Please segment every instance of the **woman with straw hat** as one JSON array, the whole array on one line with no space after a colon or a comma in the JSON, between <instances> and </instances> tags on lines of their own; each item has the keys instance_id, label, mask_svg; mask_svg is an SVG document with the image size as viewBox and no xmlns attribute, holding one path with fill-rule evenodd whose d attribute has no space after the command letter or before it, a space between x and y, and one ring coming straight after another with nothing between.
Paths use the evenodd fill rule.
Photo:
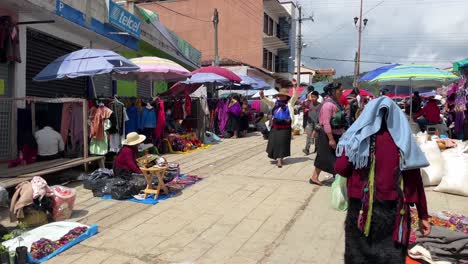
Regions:
<instances>
[{"instance_id":1,"label":"woman with straw hat","mask_svg":"<svg viewBox=\"0 0 468 264\"><path fill-rule=\"evenodd\" d=\"M268 157L277 161L278 168L282 168L284 158L290 156L292 129L293 112L291 112L297 100L297 93L295 86L292 98L288 88L281 88L276 95L276 102L266 98L263 93L263 90L260 94L261 100L272 108L272 117L270 134L269 135L267 149Z\"/></svg>"},{"instance_id":2,"label":"woman with straw hat","mask_svg":"<svg viewBox=\"0 0 468 264\"><path fill-rule=\"evenodd\" d=\"M132 132L127 135L126 139L123 144L124 145L117 155L114 165L114 174L116 177L123 176L123 178L127 178L133 173L141 174L142 173L137 164L136 160L138 157L138 146L147 138L143 135L139 135L137 132Z\"/></svg>"}]
</instances>

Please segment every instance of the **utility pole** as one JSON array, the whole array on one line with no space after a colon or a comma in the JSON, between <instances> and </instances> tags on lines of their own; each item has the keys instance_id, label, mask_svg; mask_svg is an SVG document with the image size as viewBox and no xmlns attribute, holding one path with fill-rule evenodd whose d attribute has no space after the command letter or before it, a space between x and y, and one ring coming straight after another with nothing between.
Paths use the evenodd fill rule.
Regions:
<instances>
[{"instance_id":1,"label":"utility pole","mask_svg":"<svg viewBox=\"0 0 468 264\"><path fill-rule=\"evenodd\" d=\"M218 47L218 28L219 18L217 9L215 7L214 12L213 20L214 30L214 46L215 52L213 65L215 66L219 66L219 62Z\"/></svg>"},{"instance_id":2,"label":"utility pole","mask_svg":"<svg viewBox=\"0 0 468 264\"><path fill-rule=\"evenodd\" d=\"M360 3L360 14L359 18L355 16L354 20L355 26L359 20L358 33L358 45L356 69L355 80L355 84L359 89L359 83L358 81L360 73L361 52L362 37L362 33L367 24L368 20L367 18L363 20L362 15L363 17L363 0L361 0Z\"/></svg>"},{"instance_id":3,"label":"utility pole","mask_svg":"<svg viewBox=\"0 0 468 264\"><path fill-rule=\"evenodd\" d=\"M299 14L298 23L299 21L298 28L297 48L297 71L296 69L297 75L297 85L300 86L301 84L301 65L302 45L302 26L301 28L302 22L302 8L300 5L298 8L298 16Z\"/></svg>"},{"instance_id":4,"label":"utility pole","mask_svg":"<svg viewBox=\"0 0 468 264\"><path fill-rule=\"evenodd\" d=\"M303 18L302 15L302 7L298 5L298 18L297 20L299 24L298 25L297 47L297 60L296 58L297 64L297 71L296 69L297 75L297 80L296 80L299 87L301 84L301 66L302 48L306 46L302 43L302 25L303 21L314 21L313 17L311 16L307 18Z\"/></svg>"}]
</instances>

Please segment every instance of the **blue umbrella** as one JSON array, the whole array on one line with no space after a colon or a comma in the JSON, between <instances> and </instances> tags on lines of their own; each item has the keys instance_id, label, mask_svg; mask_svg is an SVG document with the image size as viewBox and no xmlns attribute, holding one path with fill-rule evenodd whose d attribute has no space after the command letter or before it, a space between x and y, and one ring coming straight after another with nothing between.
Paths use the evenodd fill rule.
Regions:
<instances>
[{"instance_id":1,"label":"blue umbrella","mask_svg":"<svg viewBox=\"0 0 468 264\"><path fill-rule=\"evenodd\" d=\"M124 73L138 71L140 68L129 60L112 51L99 49L83 49L68 54L58 58L48 65L32 79L36 81L47 81L68 78L73 78L87 76L91 76L115 72L118 73Z\"/></svg>"},{"instance_id":2,"label":"blue umbrella","mask_svg":"<svg viewBox=\"0 0 468 264\"><path fill-rule=\"evenodd\" d=\"M395 67L401 65L399 64L393 64L391 65L387 65L376 69L367 73L359 79L359 82L365 81L369 81L377 77L383 73Z\"/></svg>"},{"instance_id":3,"label":"blue umbrella","mask_svg":"<svg viewBox=\"0 0 468 264\"><path fill-rule=\"evenodd\" d=\"M272 87L267 83L263 80L258 78L253 78L256 82L254 89L261 90L265 90L272 89Z\"/></svg>"},{"instance_id":4,"label":"blue umbrella","mask_svg":"<svg viewBox=\"0 0 468 264\"><path fill-rule=\"evenodd\" d=\"M267 83L261 79L244 75L238 75L242 80L240 84L234 84L235 88L235 89L242 90L262 90L271 89L271 86Z\"/></svg>"},{"instance_id":5,"label":"blue umbrella","mask_svg":"<svg viewBox=\"0 0 468 264\"><path fill-rule=\"evenodd\" d=\"M256 81L251 77L247 75L239 74L237 75L241 78L241 82L239 82L243 85L251 85L256 83Z\"/></svg>"},{"instance_id":6,"label":"blue umbrella","mask_svg":"<svg viewBox=\"0 0 468 264\"><path fill-rule=\"evenodd\" d=\"M211 73L194 73L190 78L185 81L184 81L180 83L189 84L194 84L213 83L228 83L229 79L226 78L217 74Z\"/></svg>"}]
</instances>

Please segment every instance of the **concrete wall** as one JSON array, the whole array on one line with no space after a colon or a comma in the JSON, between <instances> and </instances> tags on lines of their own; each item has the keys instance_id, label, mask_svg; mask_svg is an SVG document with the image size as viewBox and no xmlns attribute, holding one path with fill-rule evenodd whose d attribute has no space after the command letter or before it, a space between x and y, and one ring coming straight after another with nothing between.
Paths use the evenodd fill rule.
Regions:
<instances>
[{"instance_id":1,"label":"concrete wall","mask_svg":"<svg viewBox=\"0 0 468 264\"><path fill-rule=\"evenodd\" d=\"M236 0L178 0L167 2L160 2L159 4L176 11L200 19L208 21L212 20L214 8L217 8L219 13L219 54L220 58L227 58L247 63L257 67L262 67L262 61L263 8L263 0L242 1ZM202 52L202 60L213 60L214 56L214 31L212 22L205 22L178 15L173 12L153 3L141 4L141 6L159 14L162 23L181 37L188 41L196 48Z\"/></svg>"}]
</instances>

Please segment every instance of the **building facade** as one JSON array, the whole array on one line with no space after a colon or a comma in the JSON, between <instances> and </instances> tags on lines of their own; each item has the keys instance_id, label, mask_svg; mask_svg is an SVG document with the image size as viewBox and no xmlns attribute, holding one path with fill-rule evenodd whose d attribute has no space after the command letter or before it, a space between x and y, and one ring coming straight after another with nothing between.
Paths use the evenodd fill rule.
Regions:
<instances>
[{"instance_id":1,"label":"building facade","mask_svg":"<svg viewBox=\"0 0 468 264\"><path fill-rule=\"evenodd\" d=\"M295 41L295 31L294 20L296 7L294 3L288 2L283 4L276 0L256 0L248 1L228 0L224 1L214 0L175 0L171 1L145 1L137 5L153 11L159 14L160 21L170 29L191 43L202 52L202 62L212 62L215 56L214 39L214 28L212 20L215 7L219 14L218 39L218 52L222 66L227 67L231 65L223 65L223 61L236 62L263 72L268 72L267 77L263 76L264 81L271 82L292 78ZM241 74L249 73L243 67Z\"/></svg>"}]
</instances>

